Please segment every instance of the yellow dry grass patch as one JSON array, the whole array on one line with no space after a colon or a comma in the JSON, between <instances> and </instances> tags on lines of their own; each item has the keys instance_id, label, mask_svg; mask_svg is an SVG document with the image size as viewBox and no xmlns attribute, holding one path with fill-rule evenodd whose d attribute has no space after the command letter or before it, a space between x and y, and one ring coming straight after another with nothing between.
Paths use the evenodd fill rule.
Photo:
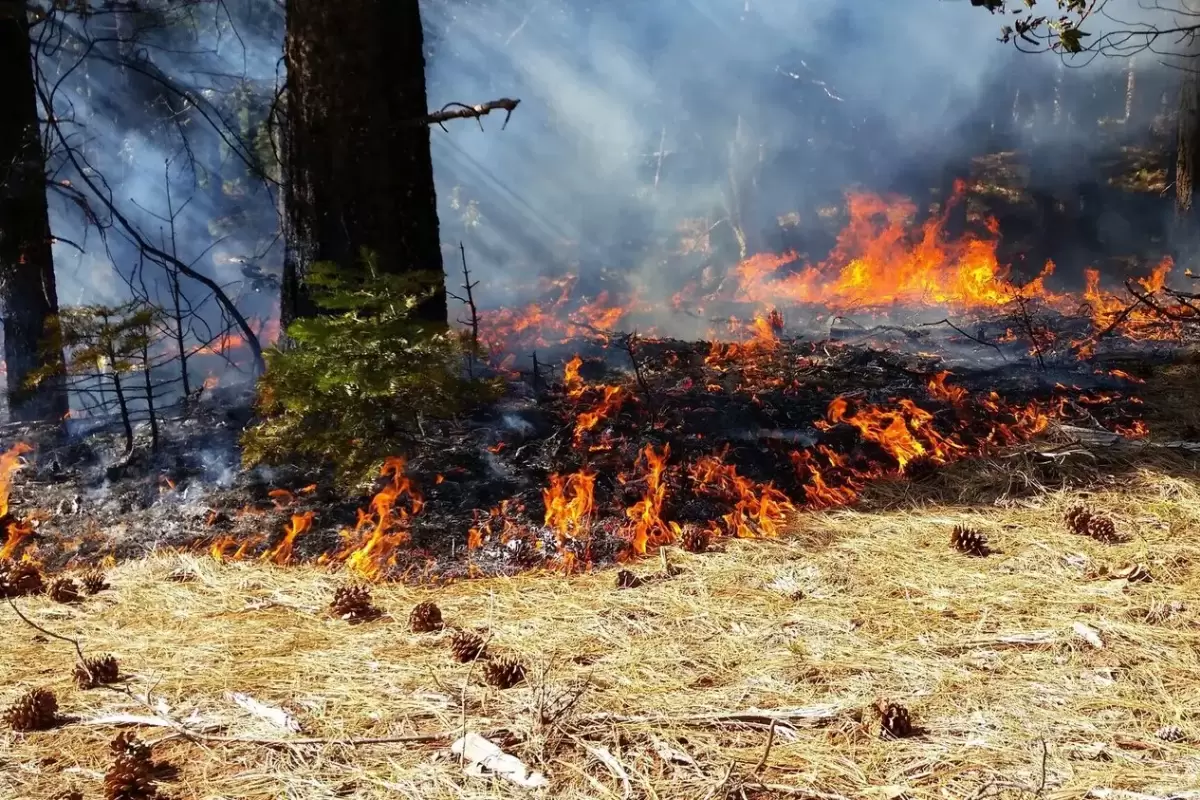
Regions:
<instances>
[{"instance_id":1,"label":"yellow dry grass patch","mask_svg":"<svg viewBox=\"0 0 1200 800\"><path fill-rule=\"evenodd\" d=\"M1059 519L1077 497L1057 492L1005 508L935 507L873 513L846 511L803 516L786 541L729 543L723 551L696 556L670 551L675 576L629 590L616 590L612 570L576 577L537 575L466 582L439 588L378 585L373 596L391 618L356 626L329 617L325 607L344 577L306 568L286 569L169 554L119 566L110 576L113 589L72 607L39 598L17 601L29 618L55 632L79 637L86 652L118 656L132 696L105 690L78 691L71 682L72 648L38 634L4 607L4 647L0 649L0 702L34 686L51 687L77 722L43 734L0 733L0 797L41 800L73 786L97 798L114 728L85 722L110 713L163 714L209 730L210 738L190 741L167 728L141 730L181 772L167 790L179 798L491 798L523 793L499 780L465 775L447 745L465 728L483 733L550 779L546 797L573 798L852 797L856 798L1081 797L1122 789L1163 797L1200 786L1200 491L1193 479L1144 470L1090 499L1133 537L1126 545L1106 545L1066 532ZM406 614L422 599L438 602L449 625L487 627L492 653L520 655L530 668L527 684L503 693L483 685L478 668L448 658L447 634L410 634ZM870 706L883 697L908 705L925 735L893 742L879 738ZM306 728L302 734L276 730L229 700L232 691L287 709ZM444 732L446 740L418 743L268 745L232 739L401 737ZM954 553L946 542L954 524L972 524L1001 552L981 560ZM1155 579L1148 584L1094 578L1100 565L1139 561ZM1162 742L1156 730L1177 724L1193 742ZM656 559L633 567L643 577L661 570ZM188 583L167 579L181 568L195 575ZM794 720L768 732L769 715ZM791 709L804 709L822 719L802 720ZM746 722L726 718L755 709ZM1080 631L1100 637L1098 649Z\"/></svg>"}]
</instances>

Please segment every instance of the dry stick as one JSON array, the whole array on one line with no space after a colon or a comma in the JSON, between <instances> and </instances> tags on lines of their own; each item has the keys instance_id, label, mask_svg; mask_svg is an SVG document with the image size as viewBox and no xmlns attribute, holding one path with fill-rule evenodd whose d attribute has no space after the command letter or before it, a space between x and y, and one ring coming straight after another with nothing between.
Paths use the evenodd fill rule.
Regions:
<instances>
[{"instance_id":1,"label":"dry stick","mask_svg":"<svg viewBox=\"0 0 1200 800\"><path fill-rule=\"evenodd\" d=\"M472 346L468 362L468 371L473 373L474 360L479 352L479 319L477 307L473 295L473 289L478 285L479 281L471 282L470 275L465 256L465 247L460 240L460 250L463 276L464 282L461 287L465 292L465 298L450 292L446 292L449 297L467 306L470 313L470 320L458 319L459 324L469 324L471 332Z\"/></svg>"},{"instance_id":2,"label":"dry stick","mask_svg":"<svg viewBox=\"0 0 1200 800\"><path fill-rule=\"evenodd\" d=\"M1044 371L1045 367L1042 351L1041 344L1038 339L1037 333L1034 327L1032 318L1028 310L1026 298L1018 293L1014 298L1020 311L1020 318L1030 339L1039 368Z\"/></svg>"},{"instance_id":3,"label":"dry stick","mask_svg":"<svg viewBox=\"0 0 1200 800\"><path fill-rule=\"evenodd\" d=\"M1177 322L1184 322L1193 321L1190 317L1182 316L1174 313L1160 306L1148 295L1141 294L1134 289L1130 281L1126 281L1126 289L1136 298L1142 303L1146 305L1156 313L1170 321Z\"/></svg>"},{"instance_id":4,"label":"dry stick","mask_svg":"<svg viewBox=\"0 0 1200 800\"><path fill-rule=\"evenodd\" d=\"M12 598L6 598L9 605L21 620L34 629L45 635L64 642L70 643L75 649L80 667L87 675L89 682L94 681L96 677L88 663L78 639L58 634L36 624L22 613Z\"/></svg>"},{"instance_id":5,"label":"dry stick","mask_svg":"<svg viewBox=\"0 0 1200 800\"><path fill-rule=\"evenodd\" d=\"M448 103L440 109L410 123L424 125L436 124L445 129L442 123L454 119L465 119L472 118L477 120L495 110L505 110L506 114L502 129L506 127L513 112L520 103L519 99L502 98L472 106L457 102ZM482 121L480 125L482 131Z\"/></svg>"},{"instance_id":6,"label":"dry stick","mask_svg":"<svg viewBox=\"0 0 1200 800\"><path fill-rule=\"evenodd\" d=\"M1073 347L1071 351L1078 353L1089 344L1093 344L1114 331L1127 319L1134 309L1138 306L1140 301L1135 301L1123 310L1106 328Z\"/></svg>"},{"instance_id":7,"label":"dry stick","mask_svg":"<svg viewBox=\"0 0 1200 800\"><path fill-rule=\"evenodd\" d=\"M643 372L642 366L635 351L635 343L639 335L635 332L618 337L618 348L624 350L629 356L633 366L635 377L639 387L645 396L647 404L651 413L651 421L655 420L657 416L657 410L653 395Z\"/></svg>"},{"instance_id":8,"label":"dry stick","mask_svg":"<svg viewBox=\"0 0 1200 800\"><path fill-rule=\"evenodd\" d=\"M979 344L993 348L1000 355L1003 360L1007 361L1006 356L998 345L987 341L979 337L973 336L951 322L948 318L944 318L943 320L924 324L920 327L931 327L941 325L946 325L967 338Z\"/></svg>"}]
</instances>

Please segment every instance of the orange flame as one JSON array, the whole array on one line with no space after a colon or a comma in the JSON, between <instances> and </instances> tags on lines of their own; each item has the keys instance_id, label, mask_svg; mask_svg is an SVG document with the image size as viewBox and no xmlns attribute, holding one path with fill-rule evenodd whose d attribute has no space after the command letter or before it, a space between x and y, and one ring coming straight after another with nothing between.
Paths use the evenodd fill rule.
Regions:
<instances>
[{"instance_id":1,"label":"orange flame","mask_svg":"<svg viewBox=\"0 0 1200 800\"><path fill-rule=\"evenodd\" d=\"M379 579L389 567L394 566L397 549L409 540L408 528L411 516L419 513L424 503L423 498L404 473L406 462L403 458L394 457L386 460L381 470L381 475L390 479L388 484L375 495L367 512L360 511L358 522L353 532L343 531L344 547L334 558L345 563L352 572L371 580ZM410 512L397 504L405 497L412 507Z\"/></svg>"},{"instance_id":2,"label":"orange flame","mask_svg":"<svg viewBox=\"0 0 1200 800\"><path fill-rule=\"evenodd\" d=\"M314 511L308 511L301 514L292 516L290 524L286 527L284 537L275 548L265 552L260 559L264 561L269 561L280 565L284 565L290 562L292 558L294 545L298 537L310 529L315 515Z\"/></svg>"},{"instance_id":3,"label":"orange flame","mask_svg":"<svg viewBox=\"0 0 1200 800\"><path fill-rule=\"evenodd\" d=\"M663 479L670 453L670 445L664 445L661 452L656 452L652 445L647 445L640 455L647 468L646 481L647 487L643 498L625 511L632 524L632 530L628 533L633 554L644 555L649 550L671 542L678 531L678 526L668 526L661 517L661 511L666 495L666 485Z\"/></svg>"},{"instance_id":4,"label":"orange flame","mask_svg":"<svg viewBox=\"0 0 1200 800\"><path fill-rule=\"evenodd\" d=\"M0 518L7 516L9 512L9 498L12 480L15 473L21 466L20 457L31 451L32 447L25 443L17 443L0 456Z\"/></svg>"}]
</instances>

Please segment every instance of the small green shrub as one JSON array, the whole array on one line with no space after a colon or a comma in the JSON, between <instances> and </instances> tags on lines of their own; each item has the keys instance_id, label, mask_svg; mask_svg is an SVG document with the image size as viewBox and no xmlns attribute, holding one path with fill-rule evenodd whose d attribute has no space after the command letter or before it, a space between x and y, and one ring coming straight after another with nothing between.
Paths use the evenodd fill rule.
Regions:
<instances>
[{"instance_id":1,"label":"small green shrub","mask_svg":"<svg viewBox=\"0 0 1200 800\"><path fill-rule=\"evenodd\" d=\"M463 372L464 341L456 333L430 329L412 314L435 276L415 273L392 275L379 272L373 257L365 254L360 264L348 266L326 263L314 264L306 278L313 300L321 315L294 321L287 329L289 344L266 353L267 369L259 381L257 403L259 422L243 433L243 459L246 465L292 463L332 465L340 482L349 486L369 479L382 459L408 451L423 419L448 418L496 395L496 384L467 378Z\"/></svg>"}]
</instances>

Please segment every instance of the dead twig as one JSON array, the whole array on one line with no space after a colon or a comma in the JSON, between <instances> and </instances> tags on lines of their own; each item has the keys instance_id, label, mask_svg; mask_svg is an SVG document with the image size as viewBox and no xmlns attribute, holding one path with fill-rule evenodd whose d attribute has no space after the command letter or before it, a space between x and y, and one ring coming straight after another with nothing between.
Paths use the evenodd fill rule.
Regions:
<instances>
[{"instance_id":1,"label":"dead twig","mask_svg":"<svg viewBox=\"0 0 1200 800\"><path fill-rule=\"evenodd\" d=\"M1007 361L1006 356L998 345L992 342L988 342L980 337L973 336L953 323L947 318L936 322L926 323L920 327L931 327L941 325L946 325L968 339L984 346L990 347L995 350L1000 355L1003 360Z\"/></svg>"},{"instance_id":2,"label":"dead twig","mask_svg":"<svg viewBox=\"0 0 1200 800\"><path fill-rule=\"evenodd\" d=\"M442 123L454 119L467 119L472 118L478 120L495 110L504 110L506 114L502 129L506 127L513 112L520 103L519 99L502 98L475 105L469 105L457 102L448 103L439 110L431 113L416 121L417 124L427 125L436 124L446 130ZM482 131L482 121L480 127Z\"/></svg>"},{"instance_id":3,"label":"dead twig","mask_svg":"<svg viewBox=\"0 0 1200 800\"><path fill-rule=\"evenodd\" d=\"M448 296L466 306L470 315L468 320L457 320L461 324L468 325L471 333L471 350L468 361L469 372L473 372L473 364L480 351L479 344L479 318L478 311L473 294L473 289L480 283L477 281L471 282L470 274L465 255L465 246L460 241L460 250L463 278L464 282L461 287L466 295L462 296L447 291Z\"/></svg>"},{"instance_id":4,"label":"dead twig","mask_svg":"<svg viewBox=\"0 0 1200 800\"><path fill-rule=\"evenodd\" d=\"M802 725L815 726L829 723L840 717L844 710L840 706L828 705L812 706L773 710L757 709L677 716L663 715L645 715L631 716L603 713L583 717L581 721L611 724L637 724L693 726L723 726L768 727L772 725L795 727Z\"/></svg>"},{"instance_id":5,"label":"dead twig","mask_svg":"<svg viewBox=\"0 0 1200 800\"><path fill-rule=\"evenodd\" d=\"M617 336L615 342L616 346L627 353L632 364L636 381L640 390L643 394L651 415L652 422L657 418L657 408L652 391L645 376L643 366L636 350L636 345L638 338L638 334L634 332Z\"/></svg>"},{"instance_id":6,"label":"dead twig","mask_svg":"<svg viewBox=\"0 0 1200 800\"><path fill-rule=\"evenodd\" d=\"M95 676L91 668L78 639L58 634L39 625L28 618L17 606L12 598L6 598L9 605L19 618L25 623L39 632L54 639L68 643L74 647L77 657L79 666L87 675L89 681L95 680Z\"/></svg>"}]
</instances>

